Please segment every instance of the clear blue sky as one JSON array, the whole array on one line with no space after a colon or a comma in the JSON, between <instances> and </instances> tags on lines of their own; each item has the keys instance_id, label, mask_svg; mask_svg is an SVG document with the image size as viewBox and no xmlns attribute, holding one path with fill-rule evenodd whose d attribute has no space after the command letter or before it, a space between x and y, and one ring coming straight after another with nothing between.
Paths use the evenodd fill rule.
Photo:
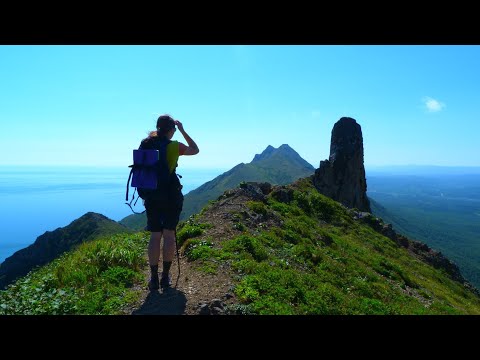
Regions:
<instances>
[{"instance_id":1,"label":"clear blue sky","mask_svg":"<svg viewBox=\"0 0 480 360\"><path fill-rule=\"evenodd\" d=\"M332 126L343 116L353 117L362 127L366 166L414 164L425 165L480 166L480 46L225 46L0 46L0 165L65 165L128 166L132 160L132 151L154 126L158 116L166 112L183 122L185 129L199 145L200 154L180 159L183 167L230 168L242 162L249 162L269 145L277 147L286 142L315 167L328 156ZM173 139L184 141L178 130Z\"/></svg>"}]
</instances>

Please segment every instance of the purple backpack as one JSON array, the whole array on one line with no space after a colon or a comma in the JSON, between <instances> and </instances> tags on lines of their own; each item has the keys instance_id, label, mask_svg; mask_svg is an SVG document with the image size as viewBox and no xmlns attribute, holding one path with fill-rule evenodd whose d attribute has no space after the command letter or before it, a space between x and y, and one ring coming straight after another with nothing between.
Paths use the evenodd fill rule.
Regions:
<instances>
[{"instance_id":1,"label":"purple backpack","mask_svg":"<svg viewBox=\"0 0 480 360\"><path fill-rule=\"evenodd\" d=\"M138 196L133 206L137 205L138 198L144 199L146 192L155 190L157 188L158 176L159 150L151 149L146 150L142 149L133 150L133 164L128 166L131 170L127 181L127 191L125 198L126 203L135 214L143 214L145 210L140 213L133 210L132 203L135 198L135 191L138 191ZM135 188L133 192L132 199L128 203L128 194L129 184Z\"/></svg>"},{"instance_id":2,"label":"purple backpack","mask_svg":"<svg viewBox=\"0 0 480 360\"><path fill-rule=\"evenodd\" d=\"M136 188L157 189L157 163L159 159L159 150L154 150L150 149L146 150L140 149L138 150L133 150L133 158L134 164L130 166L132 169L131 173L132 175L131 182L131 186Z\"/></svg>"},{"instance_id":3,"label":"purple backpack","mask_svg":"<svg viewBox=\"0 0 480 360\"><path fill-rule=\"evenodd\" d=\"M157 144L158 148L152 149L143 149L133 150L133 164L129 166L131 169L127 182L126 195L126 203L134 213L139 214L133 210L131 204L135 197L135 190L139 193L134 205L134 207L139 197L144 199L155 194L157 195L162 192L168 191L168 184L171 176L166 157L166 148L170 141L162 141ZM131 201L128 204L129 185L131 179L131 187L135 188Z\"/></svg>"}]
</instances>

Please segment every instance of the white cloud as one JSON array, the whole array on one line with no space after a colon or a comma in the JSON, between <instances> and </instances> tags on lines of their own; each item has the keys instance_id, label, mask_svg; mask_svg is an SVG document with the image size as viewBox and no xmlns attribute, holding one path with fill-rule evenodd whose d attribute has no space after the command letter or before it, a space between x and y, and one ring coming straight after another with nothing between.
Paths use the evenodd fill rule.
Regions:
<instances>
[{"instance_id":1,"label":"white cloud","mask_svg":"<svg viewBox=\"0 0 480 360\"><path fill-rule=\"evenodd\" d=\"M423 100L424 103L428 112L436 112L440 111L447 106L443 103L442 103L435 99L428 97L424 97Z\"/></svg>"}]
</instances>

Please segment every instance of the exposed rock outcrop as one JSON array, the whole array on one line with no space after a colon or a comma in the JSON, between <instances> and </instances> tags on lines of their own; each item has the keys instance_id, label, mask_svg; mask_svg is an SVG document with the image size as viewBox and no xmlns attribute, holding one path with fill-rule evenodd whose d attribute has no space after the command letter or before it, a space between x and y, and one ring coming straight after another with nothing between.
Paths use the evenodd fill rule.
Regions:
<instances>
[{"instance_id":1,"label":"exposed rock outcrop","mask_svg":"<svg viewBox=\"0 0 480 360\"><path fill-rule=\"evenodd\" d=\"M356 208L362 211L371 212L369 201L366 194L367 188L364 164L364 155L362 131L360 126L354 119L347 117L342 117L334 126L332 131L329 160L320 161L320 167L316 169L313 181L315 186L319 192L341 203L350 208Z\"/></svg>"}]
</instances>

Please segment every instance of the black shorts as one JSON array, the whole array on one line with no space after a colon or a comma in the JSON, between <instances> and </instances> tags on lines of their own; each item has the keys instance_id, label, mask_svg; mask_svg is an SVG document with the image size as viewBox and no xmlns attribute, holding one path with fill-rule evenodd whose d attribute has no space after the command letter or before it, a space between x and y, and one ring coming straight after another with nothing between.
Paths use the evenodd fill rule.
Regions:
<instances>
[{"instance_id":1,"label":"black shorts","mask_svg":"<svg viewBox=\"0 0 480 360\"><path fill-rule=\"evenodd\" d=\"M168 202L155 200L155 199L145 199L145 205L147 217L147 226L146 230L152 232L159 232L164 230L162 229L176 230L181 212L183 207L183 194L180 192L173 197L176 198Z\"/></svg>"}]
</instances>

